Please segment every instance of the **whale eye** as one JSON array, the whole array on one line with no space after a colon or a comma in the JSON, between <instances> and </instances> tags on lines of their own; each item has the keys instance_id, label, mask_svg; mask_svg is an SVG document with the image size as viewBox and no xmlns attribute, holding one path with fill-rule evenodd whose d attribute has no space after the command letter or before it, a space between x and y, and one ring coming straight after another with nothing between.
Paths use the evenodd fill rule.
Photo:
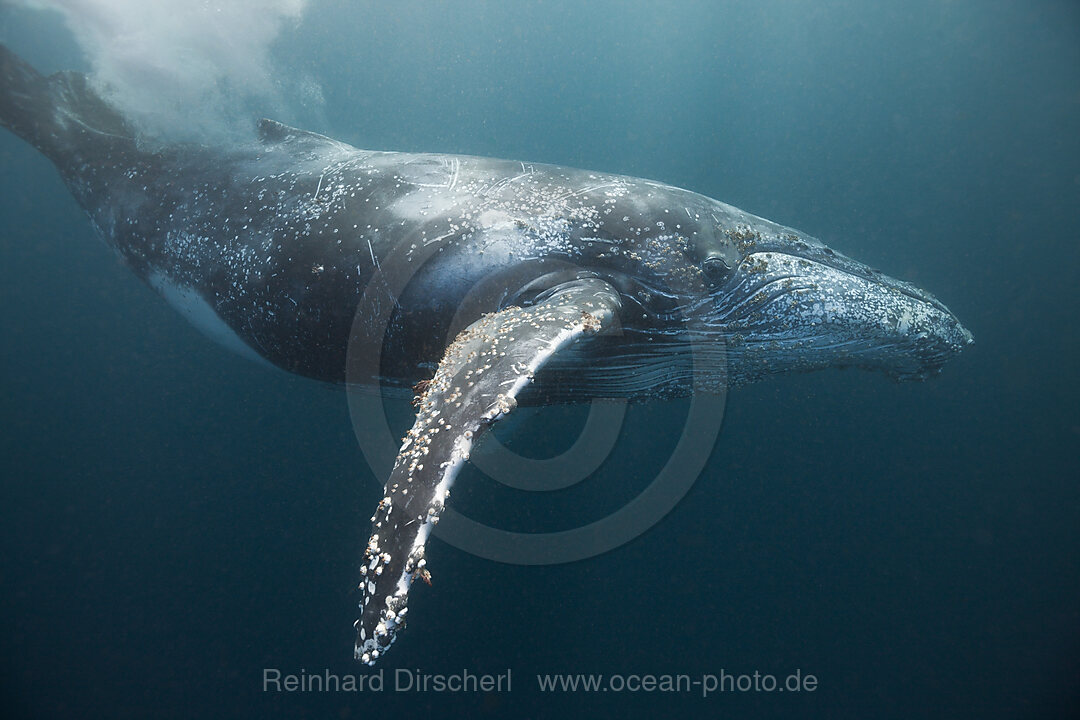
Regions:
<instances>
[{"instance_id":1,"label":"whale eye","mask_svg":"<svg viewBox=\"0 0 1080 720\"><path fill-rule=\"evenodd\" d=\"M702 266L702 272L709 283L714 285L725 281L729 276L732 269L724 259L718 255L712 255L704 259Z\"/></svg>"}]
</instances>

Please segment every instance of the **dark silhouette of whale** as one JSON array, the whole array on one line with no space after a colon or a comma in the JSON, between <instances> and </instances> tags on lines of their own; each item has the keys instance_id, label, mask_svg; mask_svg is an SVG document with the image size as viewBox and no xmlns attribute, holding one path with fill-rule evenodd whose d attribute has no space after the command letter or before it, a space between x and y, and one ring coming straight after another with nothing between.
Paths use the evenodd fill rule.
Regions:
<instances>
[{"instance_id":1,"label":"dark silhouette of whale","mask_svg":"<svg viewBox=\"0 0 1080 720\"><path fill-rule=\"evenodd\" d=\"M404 628L410 584L428 577L424 546L456 475L480 434L521 403L575 402L600 397L641 398L711 392L776 373L839 366L879 369L899 379L927 377L973 339L946 307L929 294L839 254L809 236L692 192L642 179L513 161L450 155L366 151L264 119L257 142L235 148L142 144L130 125L75 72L43 77L5 48L0 48L0 122L49 157L102 236L131 269L211 337L247 357L316 379L417 391L418 415L401 448L375 515L362 569L363 602L355 649L357 659L373 664Z\"/></svg>"}]
</instances>

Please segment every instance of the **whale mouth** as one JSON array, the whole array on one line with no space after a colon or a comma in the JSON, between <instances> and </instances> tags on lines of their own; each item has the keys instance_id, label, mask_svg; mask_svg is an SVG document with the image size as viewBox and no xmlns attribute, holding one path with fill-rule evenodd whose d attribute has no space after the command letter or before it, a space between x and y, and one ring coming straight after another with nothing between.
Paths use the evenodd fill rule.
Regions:
<instances>
[{"instance_id":1,"label":"whale mouth","mask_svg":"<svg viewBox=\"0 0 1080 720\"><path fill-rule=\"evenodd\" d=\"M899 380L922 379L939 372L945 362L974 341L972 336L942 302L916 286L882 274L822 246L801 248L799 254L770 249L750 253L742 259L725 285L714 294L714 312L709 323L727 335L729 361L735 381L746 381L770 374L827 367L852 366L881 371Z\"/></svg>"}]
</instances>

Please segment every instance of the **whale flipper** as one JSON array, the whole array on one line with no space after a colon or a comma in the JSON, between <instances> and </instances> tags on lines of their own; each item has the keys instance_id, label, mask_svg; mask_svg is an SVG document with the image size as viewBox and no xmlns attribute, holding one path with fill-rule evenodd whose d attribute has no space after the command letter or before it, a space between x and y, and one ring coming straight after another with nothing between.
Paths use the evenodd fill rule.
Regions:
<instances>
[{"instance_id":1,"label":"whale flipper","mask_svg":"<svg viewBox=\"0 0 1080 720\"><path fill-rule=\"evenodd\" d=\"M530 307L511 307L483 317L466 328L448 348L432 380L418 393L418 416L401 447L372 523L372 534L365 552L360 588L363 593L355 647L356 658L370 665L388 648L405 623L407 595L414 579L429 580L423 551L433 525L437 523L451 485L479 436L516 406L516 398L551 356L581 338L612 327L620 307L619 292L598 277L584 277L552 287Z\"/></svg>"}]
</instances>

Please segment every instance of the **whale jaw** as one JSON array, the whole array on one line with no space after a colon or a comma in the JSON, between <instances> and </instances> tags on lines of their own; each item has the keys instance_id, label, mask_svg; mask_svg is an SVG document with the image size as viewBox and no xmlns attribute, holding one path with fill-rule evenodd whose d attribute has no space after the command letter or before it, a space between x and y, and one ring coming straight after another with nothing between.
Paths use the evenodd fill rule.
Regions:
<instances>
[{"instance_id":1,"label":"whale jaw","mask_svg":"<svg viewBox=\"0 0 1080 720\"><path fill-rule=\"evenodd\" d=\"M830 367L853 367L881 371L898 380L924 379L939 372L946 361L973 342L973 336L941 302L911 284L891 278L834 253L836 260L766 249L746 255L716 299L716 308L710 324L727 337L729 366L733 382L739 384L772 374Z\"/></svg>"}]
</instances>

